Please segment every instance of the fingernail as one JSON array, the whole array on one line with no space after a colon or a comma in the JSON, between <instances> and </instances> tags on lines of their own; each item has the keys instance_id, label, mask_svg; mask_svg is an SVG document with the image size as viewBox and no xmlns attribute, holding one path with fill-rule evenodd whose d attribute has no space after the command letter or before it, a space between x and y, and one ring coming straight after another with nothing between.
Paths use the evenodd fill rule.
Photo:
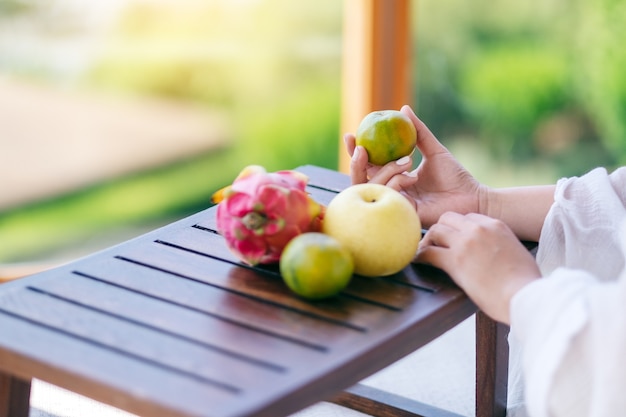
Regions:
<instances>
[{"instance_id":1,"label":"fingernail","mask_svg":"<svg viewBox=\"0 0 626 417\"><path fill-rule=\"evenodd\" d=\"M414 171L406 171L402 173L404 175L408 177L413 177L413 178L417 177L417 170L412 170Z\"/></svg>"},{"instance_id":2,"label":"fingernail","mask_svg":"<svg viewBox=\"0 0 626 417\"><path fill-rule=\"evenodd\" d=\"M397 160L396 163L398 165L404 165L410 162L410 160L411 160L409 156L405 156Z\"/></svg>"},{"instance_id":3,"label":"fingernail","mask_svg":"<svg viewBox=\"0 0 626 417\"><path fill-rule=\"evenodd\" d=\"M352 156L352 160L356 160L358 157L358 155L360 151L359 149L361 148L358 146L356 147L355 148Z\"/></svg>"}]
</instances>

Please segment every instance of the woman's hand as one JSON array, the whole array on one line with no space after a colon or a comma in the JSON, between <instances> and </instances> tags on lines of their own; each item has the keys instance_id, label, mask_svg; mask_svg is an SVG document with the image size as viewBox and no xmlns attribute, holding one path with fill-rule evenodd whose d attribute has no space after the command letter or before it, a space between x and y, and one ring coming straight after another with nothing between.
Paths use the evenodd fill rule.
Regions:
<instances>
[{"instance_id":1,"label":"woman's hand","mask_svg":"<svg viewBox=\"0 0 626 417\"><path fill-rule=\"evenodd\" d=\"M343 138L348 152L352 156L350 170L353 184L368 182L385 184L403 193L415 202L423 225L427 227L437 222L441 214L447 211L455 211L460 213L481 212L481 201L487 198L488 189L477 181L473 177L435 137L426 126L417 117L409 106L403 106L401 111L411 119L417 130L417 147L423 158L415 171L409 171L412 166L412 158L406 157L382 166L375 166L368 163L367 151L363 148L355 146L355 137L349 133Z\"/></svg>"},{"instance_id":2,"label":"woman's hand","mask_svg":"<svg viewBox=\"0 0 626 417\"><path fill-rule=\"evenodd\" d=\"M508 226L501 221L475 213L465 215L449 212L442 215L438 223L432 226L421 241L417 256L417 261L435 266L447 272L452 278L484 312L494 319L508 324L510 301L517 291L530 282L542 276L534 259Z\"/></svg>"}]
</instances>

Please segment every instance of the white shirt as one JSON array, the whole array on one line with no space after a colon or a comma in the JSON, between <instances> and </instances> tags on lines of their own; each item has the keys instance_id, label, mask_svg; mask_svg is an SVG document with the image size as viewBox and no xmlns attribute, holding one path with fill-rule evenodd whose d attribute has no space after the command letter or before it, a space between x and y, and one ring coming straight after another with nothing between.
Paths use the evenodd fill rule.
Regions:
<instances>
[{"instance_id":1,"label":"white shirt","mask_svg":"<svg viewBox=\"0 0 626 417\"><path fill-rule=\"evenodd\" d=\"M544 278L529 284L516 294L511 303L511 337L521 348L527 414L532 417L605 417L626 416L626 272L624 267L626 256L626 168L621 168L609 175L604 169L596 169L582 177L559 180L557 184L554 203L547 216L542 230L537 257Z\"/></svg>"}]
</instances>

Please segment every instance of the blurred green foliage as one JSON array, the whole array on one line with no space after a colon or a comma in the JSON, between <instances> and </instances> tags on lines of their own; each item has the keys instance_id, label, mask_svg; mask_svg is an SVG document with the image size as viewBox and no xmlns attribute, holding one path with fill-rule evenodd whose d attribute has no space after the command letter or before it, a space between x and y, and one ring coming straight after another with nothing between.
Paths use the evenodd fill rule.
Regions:
<instances>
[{"instance_id":1,"label":"blurred green foliage","mask_svg":"<svg viewBox=\"0 0 626 417\"><path fill-rule=\"evenodd\" d=\"M525 2L476 0L470 3L421 1L417 13L418 75L417 92L420 115L439 136L473 140L499 160L522 164L539 159L551 162L558 176L578 175L598 165L612 167L626 162L626 77L623 69L626 62L626 50L622 46L626 38L626 3L612 0L530 0Z\"/></svg>"},{"instance_id":2,"label":"blurred green foliage","mask_svg":"<svg viewBox=\"0 0 626 417\"><path fill-rule=\"evenodd\" d=\"M308 163L334 168L338 166L342 1L295 2L290 0L237 1L209 0L194 2L131 2L103 42L99 59L81 81L86 87L191 101L212 108L228 109L233 121L233 142L228 149L86 189L74 194L0 214L0 261L26 259L51 247L79 241L84 236L115 227L176 218L207 206L211 192L229 183L246 164L262 164L269 170L286 169ZM445 0L424 0L413 2L415 91L415 108L423 120L481 180L553 181L560 176L580 175L597 165L611 167L626 163L626 65L626 2L615 0L511 0L462 2ZM23 13L35 0L0 0L0 12Z\"/></svg>"},{"instance_id":3,"label":"blurred green foliage","mask_svg":"<svg viewBox=\"0 0 626 417\"><path fill-rule=\"evenodd\" d=\"M534 156L528 141L537 122L552 115L556 109L564 108L570 101L568 95L567 66L554 51L546 50L540 45L530 45L508 44L494 46L478 53L469 60L464 71L459 78L459 92L468 116L473 119L483 132L483 136L488 148L500 155L511 155L517 158Z\"/></svg>"},{"instance_id":4,"label":"blurred green foliage","mask_svg":"<svg viewBox=\"0 0 626 417\"><path fill-rule=\"evenodd\" d=\"M338 160L341 20L341 4L333 0L314 2L286 2L282 0L266 0L262 2L229 3L224 1L192 2L193 6L141 3L134 4L122 16L101 59L88 75L88 82L95 87L193 101L209 107L227 108L236 122L234 146L241 151L241 164L252 163L265 165L267 169L285 169L307 162L335 168ZM232 178L221 178L224 183Z\"/></svg>"},{"instance_id":5,"label":"blurred green foliage","mask_svg":"<svg viewBox=\"0 0 626 417\"><path fill-rule=\"evenodd\" d=\"M28 13L33 11L36 7L38 2L31 0L0 0L0 18L5 18L17 15Z\"/></svg>"}]
</instances>

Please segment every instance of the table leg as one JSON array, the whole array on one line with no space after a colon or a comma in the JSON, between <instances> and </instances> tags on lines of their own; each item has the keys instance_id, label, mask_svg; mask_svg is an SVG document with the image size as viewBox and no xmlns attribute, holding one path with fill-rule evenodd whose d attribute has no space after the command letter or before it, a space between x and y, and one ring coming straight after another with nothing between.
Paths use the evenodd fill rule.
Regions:
<instances>
[{"instance_id":1,"label":"table leg","mask_svg":"<svg viewBox=\"0 0 626 417\"><path fill-rule=\"evenodd\" d=\"M0 417L28 417L30 409L30 398L31 382L17 378L11 375L0 372Z\"/></svg>"},{"instance_id":2,"label":"table leg","mask_svg":"<svg viewBox=\"0 0 626 417\"><path fill-rule=\"evenodd\" d=\"M509 351L507 338L509 331L509 327L493 320L479 310L476 314L476 417L502 417L506 415Z\"/></svg>"},{"instance_id":3,"label":"table leg","mask_svg":"<svg viewBox=\"0 0 626 417\"><path fill-rule=\"evenodd\" d=\"M376 417L463 417L458 414L445 410L414 400L362 384L358 384L333 397L330 402Z\"/></svg>"}]
</instances>

